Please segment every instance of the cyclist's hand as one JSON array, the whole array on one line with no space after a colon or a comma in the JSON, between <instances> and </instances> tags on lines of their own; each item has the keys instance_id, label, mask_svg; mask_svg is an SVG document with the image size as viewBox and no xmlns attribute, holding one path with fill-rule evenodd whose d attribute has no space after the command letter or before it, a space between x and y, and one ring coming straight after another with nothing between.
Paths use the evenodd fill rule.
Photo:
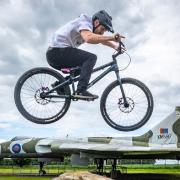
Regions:
<instances>
[{"instance_id":1,"label":"cyclist's hand","mask_svg":"<svg viewBox=\"0 0 180 180\"><path fill-rule=\"evenodd\" d=\"M114 41L116 42L120 42L122 38L126 38L118 33L117 33L115 34L114 35Z\"/></svg>"},{"instance_id":2,"label":"cyclist's hand","mask_svg":"<svg viewBox=\"0 0 180 180\"><path fill-rule=\"evenodd\" d=\"M117 52L119 49L119 44L115 44L114 48Z\"/></svg>"}]
</instances>

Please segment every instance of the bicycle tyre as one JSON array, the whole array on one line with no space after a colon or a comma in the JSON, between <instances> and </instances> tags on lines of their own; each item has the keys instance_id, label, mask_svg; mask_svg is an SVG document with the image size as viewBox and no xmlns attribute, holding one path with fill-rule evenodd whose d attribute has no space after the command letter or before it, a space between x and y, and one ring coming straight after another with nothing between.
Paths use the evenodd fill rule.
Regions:
<instances>
[{"instance_id":1,"label":"bicycle tyre","mask_svg":"<svg viewBox=\"0 0 180 180\"><path fill-rule=\"evenodd\" d=\"M138 87L144 94L147 100L147 110L145 114L141 120L135 124L129 125L128 126L120 125L115 122L111 119L108 111L106 105L107 102L106 102L109 95L112 91L112 90L118 86L119 86L119 82L117 81L112 82L104 91L101 97L100 106L100 110L103 117L107 124L113 128L120 131L132 131L137 129L143 126L149 119L150 118L153 111L153 108L154 104L152 95L150 91L145 84L141 82L138 80L131 78L124 78L122 79L121 79L123 87L128 84L129 86L129 84L133 86ZM125 93L126 95L126 92Z\"/></svg>"},{"instance_id":2,"label":"bicycle tyre","mask_svg":"<svg viewBox=\"0 0 180 180\"><path fill-rule=\"evenodd\" d=\"M58 120L63 117L69 108L71 101L71 99L69 98L65 98L64 104L63 104L61 109L57 110L58 112L50 117L43 118L34 116L33 114L30 114L24 106L21 97L21 93L23 85L31 78L33 79L33 75L35 76L37 75L48 76L54 80L55 79L59 80L61 82L65 81L64 77L61 74L54 70L49 68L43 67L37 67L39 68L34 68L29 70L22 75L17 82L15 87L14 94L14 98L16 106L19 112L28 120L35 123L40 124L49 124L54 122ZM70 95L71 93L69 86L65 86L67 87L64 87L64 93ZM35 84L39 84L36 82L33 82L33 80L31 86L33 83ZM40 80L43 81L43 78L41 77L42 79ZM34 98L32 97L31 97L32 99ZM40 82L42 83L44 82ZM33 101L35 101L34 99ZM42 87L42 84L41 85ZM35 98L35 95L34 96ZM49 101L50 103L50 100Z\"/></svg>"}]
</instances>

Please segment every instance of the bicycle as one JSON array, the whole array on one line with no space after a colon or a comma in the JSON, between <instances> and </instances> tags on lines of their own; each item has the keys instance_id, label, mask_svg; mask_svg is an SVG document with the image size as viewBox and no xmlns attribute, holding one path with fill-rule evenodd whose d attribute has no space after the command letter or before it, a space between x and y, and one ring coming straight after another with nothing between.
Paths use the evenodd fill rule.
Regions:
<instances>
[{"instance_id":1,"label":"bicycle","mask_svg":"<svg viewBox=\"0 0 180 180\"><path fill-rule=\"evenodd\" d=\"M74 76L80 69L80 67L66 68L61 69L61 73L69 75L67 77L52 69L44 67L39 67L31 69L23 74L19 79L15 87L14 97L17 108L22 115L27 119L38 124L49 124L54 122L63 117L69 108L71 101L76 101L81 100L92 101L95 99L85 99L75 98L75 82L78 82L79 76ZM95 84L110 72L114 71L117 79L107 86L101 97L100 104L100 110L103 117L107 124L113 128L120 131L133 131L143 126L149 119L153 111L153 106L154 106L152 94L146 85L138 80L131 78L120 78L119 68L117 62L117 57L125 52L125 47L123 43L119 41L119 49L116 53L112 55L112 61L94 69L92 73L102 70L104 70L101 74L90 82L88 86L88 89ZM126 53L129 57L131 62L130 56Z\"/></svg>"}]
</instances>

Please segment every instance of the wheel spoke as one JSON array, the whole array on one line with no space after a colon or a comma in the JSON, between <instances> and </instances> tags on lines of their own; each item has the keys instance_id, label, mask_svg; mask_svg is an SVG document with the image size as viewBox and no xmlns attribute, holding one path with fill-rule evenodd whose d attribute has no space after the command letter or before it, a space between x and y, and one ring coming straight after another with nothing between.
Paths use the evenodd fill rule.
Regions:
<instances>
[{"instance_id":1,"label":"wheel spoke","mask_svg":"<svg viewBox=\"0 0 180 180\"><path fill-rule=\"evenodd\" d=\"M25 78L23 77L23 83L19 83L18 86L21 87L17 89L21 89L16 92L17 95L19 92L20 98L18 99L14 99L19 102L16 103L18 108L20 112L24 110L23 115L28 118L31 117L30 120L33 119L32 122L44 123L45 121L50 122L50 121L55 119L55 117L59 117L63 115L67 111L61 111L65 108L66 108L70 107L66 104L70 104L70 100L69 99L49 98L45 98L41 96L41 94L47 92L51 89L52 89L51 84L52 84L56 81L59 81L57 77L56 76L58 75L52 75L54 74L49 71L48 72L44 72L38 71L34 73L33 70L31 74L27 74L23 75L28 77ZM55 90L52 94L57 93ZM18 107L21 106L20 108Z\"/></svg>"},{"instance_id":2,"label":"wheel spoke","mask_svg":"<svg viewBox=\"0 0 180 180\"><path fill-rule=\"evenodd\" d=\"M125 94L128 105L128 107L125 107L124 101L119 85L116 84L109 89L106 95L104 103L104 106L105 116L103 112L103 115L107 122L108 121L111 126L112 123L112 127L114 127L114 123L116 124L116 128L120 130L129 129L133 128L138 125L143 121L147 114L149 110L149 96L146 94L145 89L143 86L136 82L131 80L132 81L123 82L122 84Z\"/></svg>"}]
</instances>

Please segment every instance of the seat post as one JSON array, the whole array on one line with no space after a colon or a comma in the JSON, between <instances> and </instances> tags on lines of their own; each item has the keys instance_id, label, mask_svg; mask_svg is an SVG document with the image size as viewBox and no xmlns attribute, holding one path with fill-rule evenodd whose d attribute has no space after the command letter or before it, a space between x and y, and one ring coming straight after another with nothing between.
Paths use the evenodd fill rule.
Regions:
<instances>
[{"instance_id":1,"label":"seat post","mask_svg":"<svg viewBox=\"0 0 180 180\"><path fill-rule=\"evenodd\" d=\"M72 82L72 86L73 94L75 94L75 85L73 80L71 79L74 77L74 73L73 70L70 74L70 78Z\"/></svg>"},{"instance_id":2,"label":"seat post","mask_svg":"<svg viewBox=\"0 0 180 180\"><path fill-rule=\"evenodd\" d=\"M78 65L77 67L69 68L62 68L61 71L65 74L70 74L70 80L72 84L73 95L75 92L75 86L76 85L73 83L77 81L74 81L74 79L76 71L79 71L80 69L80 68Z\"/></svg>"}]
</instances>

